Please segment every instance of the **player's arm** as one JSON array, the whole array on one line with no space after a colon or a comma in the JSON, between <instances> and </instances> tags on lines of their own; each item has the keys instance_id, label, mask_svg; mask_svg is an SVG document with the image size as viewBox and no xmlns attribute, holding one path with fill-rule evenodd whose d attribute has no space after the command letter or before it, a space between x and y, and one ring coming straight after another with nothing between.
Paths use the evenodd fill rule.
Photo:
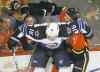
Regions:
<instances>
[{"instance_id":1,"label":"player's arm","mask_svg":"<svg viewBox=\"0 0 100 72\"><path fill-rule=\"evenodd\" d=\"M85 45L85 41L86 39L84 37L83 33L79 31L81 30L78 28L78 24L75 24L78 22L72 22L70 26L71 30L71 35L70 33L69 40L65 42L67 42L70 44L71 48L71 51L72 49L73 53L78 54L80 54L84 52ZM68 41L69 41L70 42L68 42Z\"/></svg>"},{"instance_id":2,"label":"player's arm","mask_svg":"<svg viewBox=\"0 0 100 72\"><path fill-rule=\"evenodd\" d=\"M16 44L20 42L20 39L24 36L24 32L20 29L21 25L18 29L17 27L15 34L10 38L11 40L11 44L12 46L16 46Z\"/></svg>"},{"instance_id":3,"label":"player's arm","mask_svg":"<svg viewBox=\"0 0 100 72\"><path fill-rule=\"evenodd\" d=\"M24 36L31 40L35 42L37 42L41 43L42 41L42 39L39 40L34 38L34 37L31 36L27 34Z\"/></svg>"},{"instance_id":4,"label":"player's arm","mask_svg":"<svg viewBox=\"0 0 100 72\"><path fill-rule=\"evenodd\" d=\"M85 37L89 39L89 38L92 38L93 37L93 31L92 28L87 23L84 19L82 23L83 25L82 25L80 30L84 34ZM83 26L83 27L82 27Z\"/></svg>"}]
</instances>

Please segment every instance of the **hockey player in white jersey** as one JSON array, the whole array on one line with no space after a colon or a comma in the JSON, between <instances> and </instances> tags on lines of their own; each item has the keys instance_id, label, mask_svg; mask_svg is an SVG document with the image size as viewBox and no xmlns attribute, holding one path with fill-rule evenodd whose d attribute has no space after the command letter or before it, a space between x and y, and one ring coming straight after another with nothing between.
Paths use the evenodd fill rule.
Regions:
<instances>
[{"instance_id":1,"label":"hockey player in white jersey","mask_svg":"<svg viewBox=\"0 0 100 72\"><path fill-rule=\"evenodd\" d=\"M16 39L20 39L22 36L26 36L28 38L37 43L36 49L33 56L32 55L31 65L36 67L34 68L33 72L46 72L45 69L46 65L48 61L49 57L52 57L54 62L57 67L59 71L60 72L73 72L71 71L72 69L70 67L72 62L71 62L70 58L67 53L66 50L66 48L64 48L64 40L69 36L69 32L67 32L67 24L53 23L45 23L41 24L34 24L31 26L24 27L24 25L19 32L15 37ZM31 19L29 15L29 17L27 16L25 20L32 19L32 16ZM64 34L64 31L66 31L66 34Z\"/></svg>"}]
</instances>

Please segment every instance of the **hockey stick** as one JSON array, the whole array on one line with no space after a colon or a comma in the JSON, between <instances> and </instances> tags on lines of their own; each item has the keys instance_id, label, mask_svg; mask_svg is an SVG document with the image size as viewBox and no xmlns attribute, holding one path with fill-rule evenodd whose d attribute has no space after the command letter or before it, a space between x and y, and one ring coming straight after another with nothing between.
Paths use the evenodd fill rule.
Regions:
<instances>
[{"instance_id":1,"label":"hockey stick","mask_svg":"<svg viewBox=\"0 0 100 72\"><path fill-rule=\"evenodd\" d=\"M18 65L16 58L16 48L14 47L12 48L13 60L16 67L17 72L19 70Z\"/></svg>"},{"instance_id":2,"label":"hockey stick","mask_svg":"<svg viewBox=\"0 0 100 72\"><path fill-rule=\"evenodd\" d=\"M32 52L32 56L31 54L29 62L27 66L27 70L29 70L31 68L31 64L33 57L34 53L36 48L35 49L36 45L36 43L33 47Z\"/></svg>"}]
</instances>

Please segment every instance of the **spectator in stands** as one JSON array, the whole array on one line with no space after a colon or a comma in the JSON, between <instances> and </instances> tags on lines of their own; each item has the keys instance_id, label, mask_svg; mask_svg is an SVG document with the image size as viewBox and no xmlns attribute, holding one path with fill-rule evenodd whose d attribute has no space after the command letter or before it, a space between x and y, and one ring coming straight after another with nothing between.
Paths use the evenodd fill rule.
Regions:
<instances>
[{"instance_id":1,"label":"spectator in stands","mask_svg":"<svg viewBox=\"0 0 100 72\"><path fill-rule=\"evenodd\" d=\"M0 18L0 32L2 32L3 28L2 26L3 22L2 18Z\"/></svg>"},{"instance_id":2,"label":"spectator in stands","mask_svg":"<svg viewBox=\"0 0 100 72\"><path fill-rule=\"evenodd\" d=\"M65 16L68 8L64 6L61 11L58 17L59 21L61 22L65 22Z\"/></svg>"},{"instance_id":3,"label":"spectator in stands","mask_svg":"<svg viewBox=\"0 0 100 72\"><path fill-rule=\"evenodd\" d=\"M0 42L1 46L5 46L3 47L7 49L9 48L8 42L9 43L10 38L13 34L14 33L12 29L11 23L11 19L8 17L4 17L2 21L0 22L2 23L1 26L0 38Z\"/></svg>"}]
</instances>

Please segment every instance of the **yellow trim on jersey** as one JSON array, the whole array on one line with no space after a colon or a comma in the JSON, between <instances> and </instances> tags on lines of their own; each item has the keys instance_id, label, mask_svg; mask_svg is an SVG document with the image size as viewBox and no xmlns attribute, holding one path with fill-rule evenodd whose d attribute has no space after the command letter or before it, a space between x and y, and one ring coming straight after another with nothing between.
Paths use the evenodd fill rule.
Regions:
<instances>
[{"instance_id":1,"label":"yellow trim on jersey","mask_svg":"<svg viewBox=\"0 0 100 72\"><path fill-rule=\"evenodd\" d=\"M86 52L88 52L88 48L87 47L85 51L84 50L82 50L78 52L78 51L75 51L73 48L72 51L76 54L82 54L83 52L85 52L84 54L84 59L85 59L84 64L82 68L82 72L86 72L86 67L87 67L89 61L88 61L88 59L86 54ZM85 52L85 51L87 51Z\"/></svg>"},{"instance_id":2,"label":"yellow trim on jersey","mask_svg":"<svg viewBox=\"0 0 100 72\"><path fill-rule=\"evenodd\" d=\"M73 48L72 51L76 54L80 54L84 52L84 50L79 51L79 52L74 50Z\"/></svg>"},{"instance_id":3,"label":"yellow trim on jersey","mask_svg":"<svg viewBox=\"0 0 100 72\"><path fill-rule=\"evenodd\" d=\"M86 68L88 64L89 60L88 62L86 54L85 52L84 55L85 60L82 70L82 72L86 72Z\"/></svg>"}]
</instances>

